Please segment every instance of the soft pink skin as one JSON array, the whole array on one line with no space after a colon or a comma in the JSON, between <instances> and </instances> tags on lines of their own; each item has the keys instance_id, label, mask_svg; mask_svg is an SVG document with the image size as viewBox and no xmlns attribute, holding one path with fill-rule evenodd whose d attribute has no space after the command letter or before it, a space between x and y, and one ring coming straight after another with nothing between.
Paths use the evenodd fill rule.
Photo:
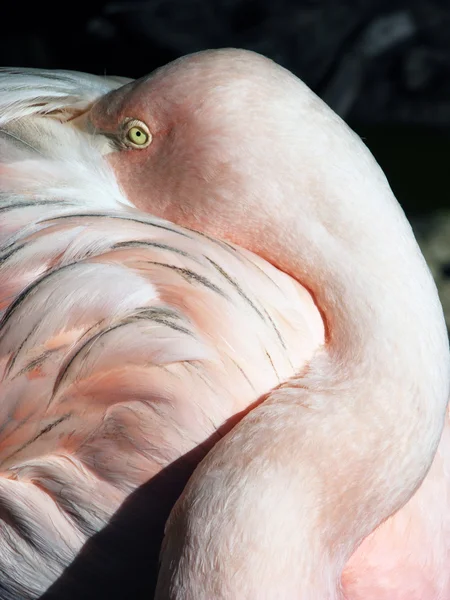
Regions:
<instances>
[{"instance_id":1,"label":"soft pink skin","mask_svg":"<svg viewBox=\"0 0 450 600\"><path fill-rule=\"evenodd\" d=\"M379 221L386 221L385 237L373 263L368 257L366 271L375 273L387 252L386 281L390 281L396 259L387 242L391 224L401 220L386 184L364 149L327 113L312 95L306 95L297 111L309 111L311 122L319 115L318 137L330 126L330 137L321 138L323 167L327 167L327 150L338 162L344 156L338 177L355 169L349 180L342 179L342 189L355 189L356 202L372 194L366 213L362 212L342 226L345 205L334 215L317 200L304 210L291 207L296 195L298 206L310 195L340 196L327 172L317 169L316 139L310 138L311 155L284 154L279 137L292 141L283 121L285 109L287 122L297 107L283 104L285 96L297 94L295 79L258 56L228 51L200 54L174 63L149 78L132 83L102 99L88 115L97 131L121 138L121 124L130 117L144 121L154 137L149 148L109 154L109 161L128 198L139 208L250 249L304 283L312 291L326 319L330 354L343 370L347 359L357 362L352 330L375 327L383 317L363 313L353 321L333 299L327 268L307 255L307 246L316 240L303 231L292 233L291 222L304 220L319 235L324 222L332 238L351 244L352 253L369 246L376 227L368 228L368 238L351 230L367 218L380 195ZM319 554L331 554L331 562L310 560L309 567L289 540L268 527L268 519L276 520L273 507L258 517L251 491L263 475L246 470L239 457L249 439L249 460L261 455L268 486L277 487L273 461L294 461L296 438L290 438L288 412L277 423L272 410L292 401L298 385L274 395L266 411L245 420L231 433L225 446L219 444L193 477L169 524L158 598L257 597L335 598L340 595L335 577L355 549L342 576L343 595L349 600L434 600L450 598L450 437L448 418L433 465L420 489L401 510L382 523L409 499L427 471L408 484L401 469L381 484L388 467L380 467L379 475L367 476L366 486L386 485L384 496L398 499L385 502L379 498L365 505L369 523L352 524L353 511L365 501L363 488L353 491L333 517L328 516L334 505L323 510L324 528L307 531L303 539L312 553L315 542L330 526L338 529L318 550ZM442 320L431 285L429 299L421 301L425 322L428 301L430 323L435 320L440 341L430 352L439 364L440 419L448 398L448 348ZM354 478L351 453L344 447L337 463L318 432L316 446L303 450L305 459L313 462L321 455L331 465L322 468L329 481L339 472L336 487ZM382 367L376 378L348 375L348 386L353 376L359 387L356 393L370 395L384 377ZM401 266L402 277L423 270L412 243L406 243L405 255L414 258ZM284 426L286 455L265 455L281 422ZM242 488L242 501L230 508L226 503L227 490L240 486L236 471L248 486ZM400 365L392 387L399 398L410 384ZM377 446L381 438L365 454L365 471L378 470ZM328 376L321 366L313 376L311 399ZM286 504L285 520L302 535L303 524ZM364 411L377 410L370 400L353 416L364 425ZM324 240L324 259L342 258L342 271L347 255L337 244L335 257L326 253ZM383 362L383 352L376 348L366 364ZM414 447L412 428L398 438ZM245 546L243 535L258 535L256 546ZM411 235L402 223L397 234L392 228L392 238ZM358 431L349 429L356 445L366 443ZM417 358L405 351L405 359L411 368ZM360 291L345 280L355 301ZM391 351L403 340L400 326ZM302 254L292 254L304 234ZM248 522L241 524L236 514L242 509ZM331 128L342 132L343 144L331 132ZM351 157L354 143L355 167L345 159ZM433 455L425 451L423 460L429 464ZM397 496L394 490L404 484L405 490ZM360 171L369 183L358 182ZM312 386L304 379L300 380L301 387ZM252 531L249 516L256 514ZM292 575L298 570L301 583ZM340 542L345 551L335 550ZM206 534L204 523L211 523Z\"/></svg>"}]
</instances>

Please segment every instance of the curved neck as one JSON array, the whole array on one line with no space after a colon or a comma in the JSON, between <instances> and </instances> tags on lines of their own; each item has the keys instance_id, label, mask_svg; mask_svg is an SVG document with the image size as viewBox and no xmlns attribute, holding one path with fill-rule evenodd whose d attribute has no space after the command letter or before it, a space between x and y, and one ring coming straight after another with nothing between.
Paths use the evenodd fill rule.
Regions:
<instances>
[{"instance_id":1,"label":"curved neck","mask_svg":"<svg viewBox=\"0 0 450 600\"><path fill-rule=\"evenodd\" d=\"M359 220L358 245L350 235L336 236L324 228L302 227L302 219L291 218L292 232L286 232L278 255L286 261L285 269L311 289L330 326L328 344L311 362L307 371L268 395L267 400L250 412L208 455L197 469L167 524L157 598L177 598L300 597L307 600L340 598L340 577L344 565L363 539L410 498L425 476L433 458L442 430L449 392L448 340L436 289L404 215L386 187L386 211L363 212L367 220L367 231ZM342 224L348 234L352 223Z\"/></svg>"},{"instance_id":2,"label":"curved neck","mask_svg":"<svg viewBox=\"0 0 450 600\"><path fill-rule=\"evenodd\" d=\"M319 147L310 165L303 149L290 175L296 186L285 192L289 199L283 202L279 217L275 216L257 251L309 289L324 317L327 329L327 352L349 379L350 370L360 383L363 368L366 377L375 377L377 389L396 380L399 389L410 389L413 381L425 391L429 408L442 418L448 398L449 376L448 338L442 309L434 282L413 234L411 227L393 194L383 173L362 141L337 118L323 124L331 132L323 139L315 139L315 145ZM317 155L327 156L328 160L319 161ZM335 137L335 147L330 146Z\"/></svg>"},{"instance_id":3,"label":"curved neck","mask_svg":"<svg viewBox=\"0 0 450 600\"><path fill-rule=\"evenodd\" d=\"M315 464L325 488L316 489L316 504L325 498L320 517L328 521L326 547L348 548L341 555L347 559L363 538L407 501L419 486L429 469L440 438L449 397L449 352L447 331L436 287L407 220L391 191L384 176L364 147L362 161L329 168L323 179L321 193L329 195L327 221L314 211L313 201L290 203L291 215L284 215L286 226L276 254L279 264L311 291L324 317L327 328L327 345L309 364L307 371L269 395L266 407L278 408L286 404L314 410L314 414L293 413L284 433L291 428L301 435L308 430L314 443L310 448L302 442L297 459ZM318 533L318 525L311 518L310 542ZM346 505L335 512L341 498ZM305 214L305 203L310 213L308 219ZM306 500L311 494L300 495Z\"/></svg>"},{"instance_id":4,"label":"curved neck","mask_svg":"<svg viewBox=\"0 0 450 600\"><path fill-rule=\"evenodd\" d=\"M297 201L266 204L275 207L269 223L252 227L259 237L251 249L291 275L311 291L327 325L328 341L303 372L269 394L263 403L256 407L211 451L195 472L168 523L157 598L269 597L284 589L289 597L337 599L343 565L364 538L408 500L422 482L432 462L442 432L449 395L449 357L447 333L436 289L407 221L378 166L360 140L350 139L341 122L330 117L322 148L329 160L318 166L317 154L310 165L305 150L285 179L296 182L295 188L282 191L292 199L299 189ZM334 155L328 140L337 138ZM320 140L314 139L315 149L320 154ZM235 554L230 561L230 547Z\"/></svg>"}]
</instances>

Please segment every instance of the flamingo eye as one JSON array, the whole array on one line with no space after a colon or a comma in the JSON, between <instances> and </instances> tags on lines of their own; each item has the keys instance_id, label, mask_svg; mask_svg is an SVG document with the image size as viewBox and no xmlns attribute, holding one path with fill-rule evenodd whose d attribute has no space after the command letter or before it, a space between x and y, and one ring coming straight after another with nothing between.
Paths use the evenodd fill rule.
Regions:
<instances>
[{"instance_id":1,"label":"flamingo eye","mask_svg":"<svg viewBox=\"0 0 450 600\"><path fill-rule=\"evenodd\" d=\"M125 133L125 142L129 147L138 148L146 148L150 144L152 140L152 136L147 126L142 122L134 119L126 122Z\"/></svg>"}]
</instances>

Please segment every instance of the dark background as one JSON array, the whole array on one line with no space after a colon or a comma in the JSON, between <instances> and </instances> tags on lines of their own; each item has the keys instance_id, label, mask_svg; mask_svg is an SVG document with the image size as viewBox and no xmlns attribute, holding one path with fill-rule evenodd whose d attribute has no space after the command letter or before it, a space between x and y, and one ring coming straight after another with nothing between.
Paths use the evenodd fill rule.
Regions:
<instances>
[{"instance_id":1,"label":"dark background","mask_svg":"<svg viewBox=\"0 0 450 600\"><path fill-rule=\"evenodd\" d=\"M157 0L118 2L93 1L88 4L74 1L51 5L40 3L12 6L10 0L8 9L2 8L2 34L0 38L0 64L7 66L29 66L41 68L61 68L138 77L183 54L211 47L237 46L256 50L276 60L296 73L337 111L363 137L385 170L397 196L409 215L428 214L431 209L449 206L447 183L450 142L450 0L350 0Z\"/></svg>"}]
</instances>

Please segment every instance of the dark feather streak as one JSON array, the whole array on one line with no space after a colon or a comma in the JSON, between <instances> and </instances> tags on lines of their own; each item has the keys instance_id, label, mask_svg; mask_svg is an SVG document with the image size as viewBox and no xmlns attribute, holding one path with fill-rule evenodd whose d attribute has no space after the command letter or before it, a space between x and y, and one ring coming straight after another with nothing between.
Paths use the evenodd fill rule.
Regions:
<instances>
[{"instance_id":1,"label":"dark feather streak","mask_svg":"<svg viewBox=\"0 0 450 600\"><path fill-rule=\"evenodd\" d=\"M66 364L60 371L53 387L52 397L54 397L66 377L72 365L79 355L87 348L91 349L100 339L110 332L141 320L149 320L166 326L181 333L192 336L192 332L188 329L180 324L173 322L180 319L179 315L172 310L164 307L143 307L136 310L132 315L128 315L121 320L107 327L86 340L69 359Z\"/></svg>"}]
</instances>

